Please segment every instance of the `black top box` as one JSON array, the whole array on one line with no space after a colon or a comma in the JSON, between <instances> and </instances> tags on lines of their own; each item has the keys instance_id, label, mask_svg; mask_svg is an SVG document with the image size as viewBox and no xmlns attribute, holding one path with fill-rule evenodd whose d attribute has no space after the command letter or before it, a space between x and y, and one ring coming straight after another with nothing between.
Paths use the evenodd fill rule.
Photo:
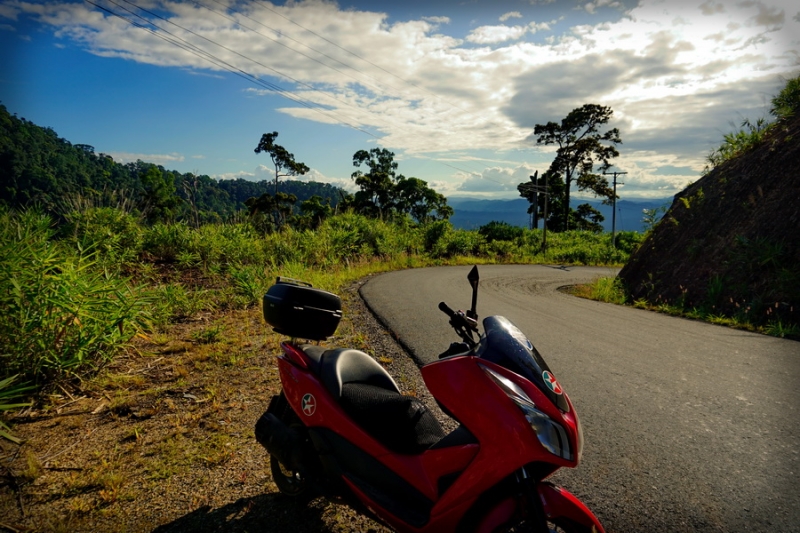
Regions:
<instances>
[{"instance_id":1,"label":"black top box","mask_svg":"<svg viewBox=\"0 0 800 533\"><path fill-rule=\"evenodd\" d=\"M341 302L339 296L313 287L310 283L278 277L276 283L269 288L263 299L263 312L266 322L273 327L276 332L294 338L301 338L311 340L323 340L334 334L342 317Z\"/></svg>"}]
</instances>

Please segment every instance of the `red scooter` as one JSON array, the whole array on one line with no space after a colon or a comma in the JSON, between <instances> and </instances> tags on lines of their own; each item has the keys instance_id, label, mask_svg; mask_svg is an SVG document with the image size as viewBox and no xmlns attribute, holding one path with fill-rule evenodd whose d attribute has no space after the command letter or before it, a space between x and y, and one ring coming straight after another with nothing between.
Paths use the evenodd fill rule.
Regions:
<instances>
[{"instance_id":1,"label":"red scooter","mask_svg":"<svg viewBox=\"0 0 800 533\"><path fill-rule=\"evenodd\" d=\"M272 398L268 409L256 423L255 438L269 451L272 476L281 493L304 499L321 495L346 503L401 532L470 532L523 531L604 532L602 525L589 509L569 492L544 480L560 467L576 467L581 457L583 435L574 407L537 350L520 330L500 315L483 319L484 335L478 335L476 306L479 277L475 266L468 277L473 289L471 310L454 312L443 301L439 306L463 342L455 343L436 360L420 369L427 387L444 412L461 425L446 433L432 413L416 398L402 395L391 375L370 356L356 349L329 349L295 339L322 340L333 334L342 316L339 297L304 283L280 278L264 297L264 318L275 330L293 339L281 344L284 355L277 359L284 392Z\"/></svg>"}]
</instances>

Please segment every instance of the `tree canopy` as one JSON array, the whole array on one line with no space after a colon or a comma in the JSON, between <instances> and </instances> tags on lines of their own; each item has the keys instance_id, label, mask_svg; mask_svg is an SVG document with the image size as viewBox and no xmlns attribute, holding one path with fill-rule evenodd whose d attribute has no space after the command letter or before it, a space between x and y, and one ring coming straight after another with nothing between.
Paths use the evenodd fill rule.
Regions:
<instances>
[{"instance_id":1,"label":"tree canopy","mask_svg":"<svg viewBox=\"0 0 800 533\"><path fill-rule=\"evenodd\" d=\"M398 163L394 161L394 152L381 148L374 148L369 151L359 150L353 155L353 164L357 167L364 165L368 168L368 172L357 170L351 176L360 190L356 192L352 200L352 206L358 211L368 215L382 218L393 215L410 216L420 223L438 219L447 220L453 213L453 209L448 205L445 197L429 187L425 181L414 177L407 178L401 174L397 174Z\"/></svg>"},{"instance_id":2,"label":"tree canopy","mask_svg":"<svg viewBox=\"0 0 800 533\"><path fill-rule=\"evenodd\" d=\"M268 232L285 223L305 228L316 227L333 212L349 208L371 216L409 216L421 223L432 220L449 218L453 212L445 197L433 190L423 180L398 174L393 152L384 149L360 150L353 157L354 166L361 168L352 175L360 190L353 197L340 188L327 183L309 182L286 179L280 181L280 192L275 193L280 178L308 173L309 168L281 146L276 144L277 132L264 134L256 150L268 152L275 166L275 180L217 179L195 172L183 173L141 160L123 164L85 144L73 144L59 137L52 129L44 128L11 114L0 103L0 203L16 209L33 205L50 214L62 216L79 206L120 207L151 223L162 221L186 221L194 226L228 219L245 209L259 226Z\"/></svg>"},{"instance_id":3,"label":"tree canopy","mask_svg":"<svg viewBox=\"0 0 800 533\"><path fill-rule=\"evenodd\" d=\"M283 146L273 143L278 136L278 132L264 133L254 151L257 154L263 152L267 152L270 156L273 163L275 175L275 194L277 197L279 178L292 176L303 175L310 170L304 163L296 161L293 154L289 152Z\"/></svg>"}]
</instances>

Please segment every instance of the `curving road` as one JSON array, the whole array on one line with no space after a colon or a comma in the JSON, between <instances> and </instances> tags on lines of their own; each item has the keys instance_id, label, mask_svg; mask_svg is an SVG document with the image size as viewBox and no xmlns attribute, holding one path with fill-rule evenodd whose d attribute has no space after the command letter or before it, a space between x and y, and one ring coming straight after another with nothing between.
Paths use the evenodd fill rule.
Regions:
<instances>
[{"instance_id":1,"label":"curving road","mask_svg":"<svg viewBox=\"0 0 800 533\"><path fill-rule=\"evenodd\" d=\"M609 268L516 266L480 266L479 316L503 314L528 334L570 396L582 420L586 441L582 464L576 469L558 472L554 479L585 501L610 532L684 531L689 532L738 531L800 532L800 343L624 307L578 299L555 290L559 287L617 273ZM471 266L399 271L377 276L362 287L362 297L420 364L432 360L456 338L436 304L445 300L452 308L469 308L471 292L466 277Z\"/></svg>"}]
</instances>

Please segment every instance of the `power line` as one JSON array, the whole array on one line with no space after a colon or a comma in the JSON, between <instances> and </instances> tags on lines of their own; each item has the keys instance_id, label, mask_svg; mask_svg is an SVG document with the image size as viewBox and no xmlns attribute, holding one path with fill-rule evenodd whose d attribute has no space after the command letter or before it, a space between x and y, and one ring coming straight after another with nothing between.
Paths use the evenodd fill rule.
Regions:
<instances>
[{"instance_id":1,"label":"power line","mask_svg":"<svg viewBox=\"0 0 800 533\"><path fill-rule=\"evenodd\" d=\"M170 35L184 43L191 48L190 52L201 57L206 56L213 58L218 66L220 62L226 65L225 70L239 72L247 79L274 91L291 100L321 114L326 115L370 136L377 139L378 137L372 133L351 123L332 112L323 110L319 105L293 95L276 84L266 82L255 76L200 48L193 44L161 27L149 20L129 10L112 0L106 0L121 9L145 21L161 31ZM228 47L197 33L146 9L139 6L128 0L121 0L140 10L166 22L178 28L254 63L274 72L279 75L314 91L318 90L312 86L283 73L258 61L248 57ZM101 7L103 10L118 16L119 15ZM89 3L96 6L92 1L85 0ZM125 17L119 17L129 22ZM160 37L156 31L155 35Z\"/></svg>"},{"instance_id":2,"label":"power line","mask_svg":"<svg viewBox=\"0 0 800 533\"><path fill-rule=\"evenodd\" d=\"M197 0L193 0L193 3L235 23L245 29L253 32L264 37L281 46L335 71L360 83L364 83L364 81L310 56L271 37L254 29L247 27L237 20L215 9L210 8ZM301 45L325 57L359 73L375 82L372 86L376 88L381 89L379 80L361 71L353 66L343 62L288 35L282 34L285 38ZM231 12L238 14L247 19L276 33L280 33L279 31L247 15L231 8ZM399 92L399 89L388 84L384 84L388 87ZM210 0L223 7L227 7L217 0Z\"/></svg>"}]
</instances>

